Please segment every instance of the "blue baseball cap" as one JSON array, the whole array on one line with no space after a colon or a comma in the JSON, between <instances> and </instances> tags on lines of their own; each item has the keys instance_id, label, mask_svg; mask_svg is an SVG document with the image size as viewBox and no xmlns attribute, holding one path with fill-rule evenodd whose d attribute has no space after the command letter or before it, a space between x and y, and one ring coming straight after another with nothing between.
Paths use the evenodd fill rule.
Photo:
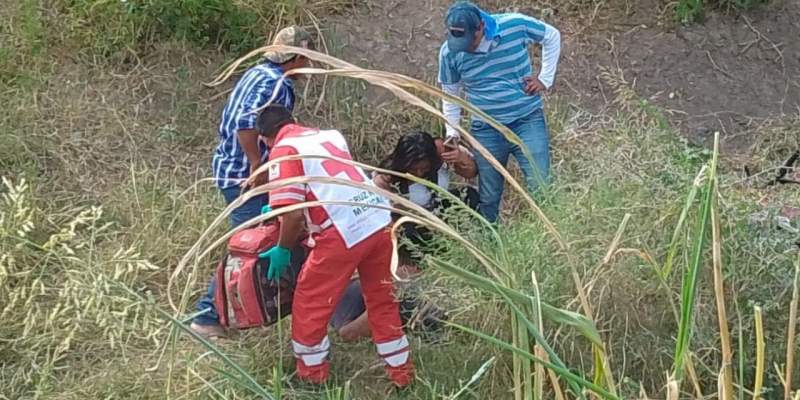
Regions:
<instances>
[{"instance_id":1,"label":"blue baseball cap","mask_svg":"<svg viewBox=\"0 0 800 400\"><path fill-rule=\"evenodd\" d=\"M448 49L454 53L467 51L474 41L475 36L478 31L482 20L481 16L482 12L480 8L471 2L463 1L451 5L446 14L447 38Z\"/></svg>"}]
</instances>

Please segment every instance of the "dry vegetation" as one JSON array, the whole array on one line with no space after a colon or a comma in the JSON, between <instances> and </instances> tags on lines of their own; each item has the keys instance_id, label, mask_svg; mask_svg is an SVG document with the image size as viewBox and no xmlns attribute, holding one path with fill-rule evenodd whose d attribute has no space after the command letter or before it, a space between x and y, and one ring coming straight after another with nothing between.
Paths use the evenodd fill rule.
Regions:
<instances>
[{"instance_id":1,"label":"dry vegetation","mask_svg":"<svg viewBox=\"0 0 800 400\"><path fill-rule=\"evenodd\" d=\"M388 389L369 343L335 344L335 380L326 388L311 388L293 381L285 342L288 326L256 332L213 346L179 334L178 324L167 305L167 280L183 255L222 210L222 202L206 177L223 90L201 88L232 57L231 42L256 46L269 29L242 32L240 37L186 33L147 18L169 2L129 2L143 7L129 15L107 3L59 0L45 7L35 0L0 3L0 62L0 144L0 321L0 398L231 398L285 398L382 399ZM596 116L558 96L548 99L556 183L538 202L569 248L566 252L518 194L512 194L505 205L507 225L498 231L503 247L469 223L454 223L460 233L490 257L503 260L514 292L583 314L571 273L578 274L606 351L609 380L598 374L590 342L575 329L546 319L541 333L571 371L624 398L718 396L718 374L728 351L721 339L716 299L726 306L732 358L733 398L752 397L755 382L763 377L762 398L784 398L785 370L793 371L797 391L800 367L786 366L791 298L796 293L800 221L782 218L787 206L800 206L800 184L770 184L778 166L800 147L800 114L777 119L756 129L759 138L747 153L721 156L715 175L702 167L711 163L712 151L687 145L677 137L660 110L637 97L619 71L606 71L601 78L614 89L615 108ZM414 387L392 399L514 398L514 362L509 351L460 329L450 328L434 342L418 335L413 345L420 378ZM439 124L428 115L397 101L378 109L362 103L364 84L350 80L313 78L301 108L305 119L344 130L361 162L374 163L402 132L413 129L440 130ZM452 322L509 342L520 333L509 328L534 317L512 313L514 301L475 281L467 271L489 277L483 265L452 240L438 240L441 258L463 269L449 269L434 260L423 282L424 296L449 309ZM301 3L285 0L275 15L249 1L236 6L256 11L260 27L299 19L313 26ZM685 368L674 369L677 337L693 326ZM189 281L190 299L200 293L214 260L204 260ZM353 2L331 1L304 4L316 15L345 11ZM761 309L764 359L758 359L754 307ZM697 264L696 294L691 300L682 289ZM176 16L190 24L207 17L190 9ZM669 386L667 375L686 371L681 385ZM250 16L232 11L232 19L250 27ZM714 260L722 282L725 289L715 291ZM544 398L556 395L547 379ZM570 388L561 373L561 389ZM712 243L720 246L715 258Z\"/></svg>"}]
</instances>

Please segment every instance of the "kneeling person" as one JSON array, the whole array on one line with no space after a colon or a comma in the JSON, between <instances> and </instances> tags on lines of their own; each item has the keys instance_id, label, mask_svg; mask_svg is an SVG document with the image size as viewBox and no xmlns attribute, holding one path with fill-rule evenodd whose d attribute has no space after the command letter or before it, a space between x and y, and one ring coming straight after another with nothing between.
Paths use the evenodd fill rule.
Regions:
<instances>
[{"instance_id":1,"label":"kneeling person","mask_svg":"<svg viewBox=\"0 0 800 400\"><path fill-rule=\"evenodd\" d=\"M398 141L392 153L381 162L381 168L401 173L407 173L436 184L460 198L467 206L476 209L478 201L478 192L471 186L450 190L450 169L462 178L471 179L477 176L477 167L472 155L466 148L434 137L426 132L419 131L403 135ZM354 282L347 290L331 322L345 341L354 341L362 337L368 337L370 332L358 284ZM436 192L423 185L390 174L374 173L372 182L379 187L407 198L412 202L430 211L437 212L451 205L449 201L441 199ZM401 244L398 252L401 262L397 272L402 279L411 278L420 275L419 260L413 257L407 246ZM433 236L428 230L411 223L405 223L401 232L416 245L424 249ZM438 321L447 317L445 312L434 306L426 306L422 315L416 318L421 318L423 330L431 330L439 326ZM411 318L420 300L411 295L400 301L401 317Z\"/></svg>"},{"instance_id":2,"label":"kneeling person","mask_svg":"<svg viewBox=\"0 0 800 400\"><path fill-rule=\"evenodd\" d=\"M290 262L290 249L295 247L304 229L308 229L314 244L300 273L294 295L292 311L292 345L296 355L298 377L318 384L326 381L329 373L328 357L330 344L327 334L328 322L354 271L358 271L368 312L368 320L378 352L385 362L388 376L398 386L408 385L414 379L409 343L403 332L397 303L394 297L390 264L392 249L388 226L391 220L390 211L366 206L324 204L303 210L295 210L282 215L279 243L264 254L270 261L268 278L278 278ZM275 105L265 109L258 117L257 129L270 148L270 161L289 155L333 156L345 159L351 158L346 141L340 132L332 130L323 131L302 126L294 122L289 111L284 107ZM367 204L388 205L386 199L363 189L339 184L316 182L289 184L269 192L270 204L274 209L308 201L354 201ZM361 169L335 160L334 159L283 160L269 169L270 182L304 176L337 178L367 184L372 184Z\"/></svg>"}]
</instances>

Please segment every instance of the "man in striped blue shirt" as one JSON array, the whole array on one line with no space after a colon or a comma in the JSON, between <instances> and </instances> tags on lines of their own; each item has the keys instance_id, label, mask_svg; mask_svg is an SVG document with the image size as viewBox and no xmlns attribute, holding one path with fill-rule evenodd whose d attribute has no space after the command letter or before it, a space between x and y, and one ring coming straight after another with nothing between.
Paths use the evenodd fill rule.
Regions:
<instances>
[{"instance_id":1,"label":"man in striped blue shirt","mask_svg":"<svg viewBox=\"0 0 800 400\"><path fill-rule=\"evenodd\" d=\"M510 129L518 136L533 158L532 163L520 147L511 143L499 132L473 115L470 129L471 133L501 164L506 165L510 154L514 156L526 178L529 190L533 191L549 181L549 136L542 108L541 93L553 85L560 51L560 33L553 27L537 19L518 13L489 15L471 2L457 2L450 7L446 17L447 39L441 47L439 59L439 82L446 93L457 96L466 91L466 100ZM480 213L489 220L497 220L505 179L478 153L476 159L479 173ZM460 125L461 106L443 100L443 110L448 122L446 135L458 137L458 132L452 127ZM542 66L538 75L534 77L528 47L534 43L542 44Z\"/></svg>"},{"instance_id":2,"label":"man in striped blue shirt","mask_svg":"<svg viewBox=\"0 0 800 400\"><path fill-rule=\"evenodd\" d=\"M240 185L267 159L268 150L255 131L255 124L258 114L254 111L262 107L275 95L273 103L280 104L292 111L295 102L294 85L292 79L288 78L280 83L281 78L285 72L307 66L309 60L301 55L271 52L266 54L263 62L247 70L234 87L223 110L221 122L218 129L219 143L214 153L212 164L214 178L227 204L232 203L245 189ZM274 45L282 45L313 48L312 38L308 32L299 27L291 26L280 31L273 42ZM267 204L266 195L253 198L232 212L230 216L230 225L235 227L258 215L263 205ZM267 182L267 173L259 175L255 180L254 187Z\"/></svg>"},{"instance_id":3,"label":"man in striped blue shirt","mask_svg":"<svg viewBox=\"0 0 800 400\"><path fill-rule=\"evenodd\" d=\"M267 104L274 94L273 103L282 105L292 111L295 102L294 85L291 77L279 82L285 72L307 66L309 59L299 54L267 52L263 62L247 70L234 87L225 106L218 132L220 139L212 160L213 175L226 203L230 204L235 200L248 188L242 187L243 182L268 158L268 149L260 139L256 130L257 110ZM204 312L195 317L190 327L197 333L206 337L222 337L226 334L220 325L213 299L216 282L212 277L205 296L200 298L197 304L197 311ZM272 44L300 47L313 49L313 39L307 31L297 26L291 26L279 31ZM233 211L229 217L230 226L234 228L259 215L263 206L268 204L266 194L251 199ZM262 173L255 178L253 186L257 186L267 182L269 173Z\"/></svg>"}]
</instances>

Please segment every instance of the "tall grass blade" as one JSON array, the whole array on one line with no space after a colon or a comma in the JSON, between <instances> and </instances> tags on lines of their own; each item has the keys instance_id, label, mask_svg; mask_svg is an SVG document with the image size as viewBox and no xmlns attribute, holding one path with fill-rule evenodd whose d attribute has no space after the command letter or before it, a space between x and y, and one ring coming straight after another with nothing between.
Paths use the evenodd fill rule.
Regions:
<instances>
[{"instance_id":1,"label":"tall grass blade","mask_svg":"<svg viewBox=\"0 0 800 400\"><path fill-rule=\"evenodd\" d=\"M594 376L594 383L601 384L604 380L607 386L612 393L617 394L616 386L610 364L604 348L600 346L593 345L592 349L595 375ZM616 254L626 228L631 217L631 213L626 213L623 218L605 255L595 268L596 270L609 263ZM580 300L585 313L593 319L593 314L590 305L586 296L579 293ZM574 269L573 268L572 274L576 284L581 284Z\"/></svg>"},{"instance_id":2,"label":"tall grass blade","mask_svg":"<svg viewBox=\"0 0 800 400\"><path fill-rule=\"evenodd\" d=\"M274 396L278 399L283 399L283 377L284 375L282 369L282 363L277 363L277 365L273 367L272 372L272 380L273 378L272 387Z\"/></svg>"},{"instance_id":3,"label":"tall grass blade","mask_svg":"<svg viewBox=\"0 0 800 400\"><path fill-rule=\"evenodd\" d=\"M550 381L554 394L555 400L566 400L566 398L559 382L558 377L552 370L547 370L548 377ZM544 360L549 362L550 360L547 354L541 346L536 346L536 355ZM539 364L536 365L539 366ZM542 396L543 399L543 393Z\"/></svg>"},{"instance_id":4,"label":"tall grass blade","mask_svg":"<svg viewBox=\"0 0 800 400\"><path fill-rule=\"evenodd\" d=\"M203 383L203 385L216 394L221 399L229 400L225 394L220 391L214 383L210 382L204 378L192 368L188 368L187 371Z\"/></svg>"},{"instance_id":5,"label":"tall grass blade","mask_svg":"<svg viewBox=\"0 0 800 400\"><path fill-rule=\"evenodd\" d=\"M738 300L734 302L738 323L738 362L738 400L744 400L744 379L745 363L744 342L744 338L742 322L742 318L738 304Z\"/></svg>"},{"instance_id":6,"label":"tall grass blade","mask_svg":"<svg viewBox=\"0 0 800 400\"><path fill-rule=\"evenodd\" d=\"M722 364L720 367L720 380L718 383L720 390L718 397L723 400L733 400L733 375L732 364L733 356L731 346L731 342L725 303L724 281L722 266L720 220L718 206L718 196L714 187L712 194L711 220L712 224L712 251L713 269L714 289L717 311L718 322L720 334L720 343L722 358Z\"/></svg>"},{"instance_id":7,"label":"tall grass blade","mask_svg":"<svg viewBox=\"0 0 800 400\"><path fill-rule=\"evenodd\" d=\"M491 357L491 358L482 364L479 368L472 376L469 381L464 384L457 392L452 395L448 397L448 400L456 400L460 396L468 391L470 387L479 381L480 379L489 369L492 366L496 359L495 357Z\"/></svg>"},{"instance_id":8,"label":"tall grass blade","mask_svg":"<svg viewBox=\"0 0 800 400\"><path fill-rule=\"evenodd\" d=\"M533 318L537 325L539 332L544 332L543 320L541 316L541 298L539 290L539 286L535 271L531 271L531 279L535 301L535 302L532 306L534 314L533 313ZM545 373L544 368L539 364L535 364L535 399L544 399L544 387ZM537 356L546 355L542 345L538 344L539 340L537 339L537 343L534 348L534 352Z\"/></svg>"},{"instance_id":9,"label":"tall grass blade","mask_svg":"<svg viewBox=\"0 0 800 400\"><path fill-rule=\"evenodd\" d=\"M542 330L531 322L513 300L505 293L497 287L497 292L509 306L515 314L514 317L519 319L519 320L528 330L534 337L538 344L538 347L548 356L547 361L552 363L562 368L567 368L566 366L546 340L543 335ZM578 398L584 398L580 388L576 386L572 386L571 388Z\"/></svg>"},{"instance_id":10,"label":"tall grass blade","mask_svg":"<svg viewBox=\"0 0 800 400\"><path fill-rule=\"evenodd\" d=\"M284 374L283 367L283 363L279 362L276 366L273 367L273 393L277 399L283 399L283 380ZM283 326L283 316L280 307L278 308L276 328L278 333L278 343L284 343ZM281 297L283 294L283 290L279 287L277 295L277 304L283 304ZM283 361L285 348L284 346L279 346L279 359Z\"/></svg>"},{"instance_id":11,"label":"tall grass blade","mask_svg":"<svg viewBox=\"0 0 800 400\"><path fill-rule=\"evenodd\" d=\"M792 299L790 305L790 309L787 333L787 340L785 377L784 400L790 400L792 388L792 377L794 373L794 356L796 351L795 342L797 322L798 304L800 301L800 258L799 256L795 268L795 274L793 284L793 290Z\"/></svg>"},{"instance_id":12,"label":"tall grass blade","mask_svg":"<svg viewBox=\"0 0 800 400\"><path fill-rule=\"evenodd\" d=\"M533 299L529 296L490 280L484 277L457 267L445 261L436 259L432 259L433 264L438 268L452 275L460 278L469 284L481 290L510 298L514 303L519 304L530 303ZM554 307L545 302L541 302L542 312L542 317L553 323L572 327L593 343L601 344L601 338L593 323L583 315L566 310Z\"/></svg>"},{"instance_id":13,"label":"tall grass blade","mask_svg":"<svg viewBox=\"0 0 800 400\"><path fill-rule=\"evenodd\" d=\"M675 257L679 248L679 242L690 211L695 202L699 188L702 186L706 172L705 166L698 173L688 194L674 231L669 245L665 262L661 270L661 280L666 281L671 273Z\"/></svg>"},{"instance_id":14,"label":"tall grass blade","mask_svg":"<svg viewBox=\"0 0 800 400\"><path fill-rule=\"evenodd\" d=\"M697 374L695 369L693 360L694 358L694 354L690 352L687 357L687 361L685 364L686 370L690 380L695 392L695 397L698 399L703 399L704 397L702 392Z\"/></svg>"},{"instance_id":15,"label":"tall grass blade","mask_svg":"<svg viewBox=\"0 0 800 400\"><path fill-rule=\"evenodd\" d=\"M545 367L553 371L566 380L574 382L580 386L586 388L604 399L618 399L618 397L609 392L605 389L575 374L567 369L560 367L541 359L526 351L518 348L509 343L503 341L494 337L461 325L450 322L446 322L446 324L487 341L501 348L512 352L522 357L524 357L536 363L540 363Z\"/></svg>"},{"instance_id":16,"label":"tall grass blade","mask_svg":"<svg viewBox=\"0 0 800 400\"><path fill-rule=\"evenodd\" d=\"M761 392L763 384L763 379L765 364L765 346L763 330L762 311L759 306L754 306L754 316L756 335L756 364L755 379L753 391L753 400L759 400L761 397Z\"/></svg>"},{"instance_id":17,"label":"tall grass blade","mask_svg":"<svg viewBox=\"0 0 800 400\"><path fill-rule=\"evenodd\" d=\"M530 400L524 397L523 388L525 378L522 365L523 359L516 354L512 354L512 368L513 390L515 400ZM518 348L527 348L527 343L525 342L520 343L519 320L512 314L511 319L512 345Z\"/></svg>"},{"instance_id":18,"label":"tall grass blade","mask_svg":"<svg viewBox=\"0 0 800 400\"><path fill-rule=\"evenodd\" d=\"M679 400L679 385L678 381L673 378L673 376L668 377L666 396L666 400Z\"/></svg>"},{"instance_id":19,"label":"tall grass blade","mask_svg":"<svg viewBox=\"0 0 800 400\"><path fill-rule=\"evenodd\" d=\"M729 388L726 384L726 379L725 374L727 373L724 366L722 367L719 372L717 376L717 390L719 399L732 399L732 387Z\"/></svg>"},{"instance_id":20,"label":"tall grass blade","mask_svg":"<svg viewBox=\"0 0 800 400\"><path fill-rule=\"evenodd\" d=\"M215 366L208 367L228 381L244 388L254 393L258 394L254 388L252 384L244 380L239 376L235 375L228 371L222 368Z\"/></svg>"},{"instance_id":21,"label":"tall grass blade","mask_svg":"<svg viewBox=\"0 0 800 400\"><path fill-rule=\"evenodd\" d=\"M602 385L606 375L604 361L602 357L600 352L594 347L592 349L592 354L594 366L594 374L593 381L595 384Z\"/></svg>"},{"instance_id":22,"label":"tall grass blade","mask_svg":"<svg viewBox=\"0 0 800 400\"><path fill-rule=\"evenodd\" d=\"M515 356L515 359L519 360L520 367L521 367L519 371L523 390L520 393L520 398L523 399L539 400L534 397L534 381L533 383L534 378L531 361L525 358ZM512 316L512 321L514 321L515 337L516 346L527 350L531 349L531 346L527 329L522 322L519 317Z\"/></svg>"},{"instance_id":23,"label":"tall grass blade","mask_svg":"<svg viewBox=\"0 0 800 400\"><path fill-rule=\"evenodd\" d=\"M696 230L693 238L694 246L690 263L683 277L681 300L681 317L679 325L674 358L673 377L679 384L682 379L684 372L684 366L691 339L696 288L699 277L699 271L702 264L710 217L711 205L714 197L716 181L716 170L718 158L718 151L719 135L718 132L715 136L715 144L714 151L703 192L700 215Z\"/></svg>"}]
</instances>

